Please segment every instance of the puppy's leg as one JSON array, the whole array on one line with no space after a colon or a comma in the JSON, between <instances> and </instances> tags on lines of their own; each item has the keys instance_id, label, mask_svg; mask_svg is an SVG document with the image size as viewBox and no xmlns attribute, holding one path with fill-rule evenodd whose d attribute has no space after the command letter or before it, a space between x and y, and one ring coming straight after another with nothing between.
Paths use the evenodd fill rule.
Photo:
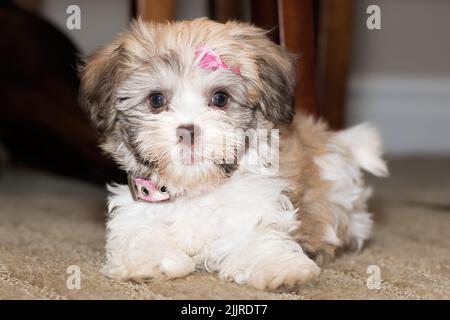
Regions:
<instances>
[{"instance_id":1,"label":"puppy's leg","mask_svg":"<svg viewBox=\"0 0 450 320\"><path fill-rule=\"evenodd\" d=\"M181 277L185 276L195 270L195 263L188 255L181 250L175 247L170 245L170 241L162 226L156 227L143 227L138 229L121 230L120 239L116 235L118 230L110 229L110 235L107 239L107 263L104 269L105 274L110 277L121 280L130 279L138 279L151 278L156 279L163 278L167 279Z\"/></svg>"},{"instance_id":2,"label":"puppy's leg","mask_svg":"<svg viewBox=\"0 0 450 320\"><path fill-rule=\"evenodd\" d=\"M306 282L315 278L319 275L320 271L319 267L304 253L299 245L288 234L275 230L261 228L252 233L240 238L233 237L223 239L218 243L219 250L222 249L228 250L228 253L220 258L217 268L221 277L228 280L233 280L240 284L247 284L259 289L275 289L281 286L292 287L296 284L302 282Z\"/></svg>"},{"instance_id":3,"label":"puppy's leg","mask_svg":"<svg viewBox=\"0 0 450 320\"><path fill-rule=\"evenodd\" d=\"M149 206L143 203L137 203L133 201L129 192L125 186L117 186L109 189L114 194L109 197L109 220L107 224L107 242L106 246L107 256L107 262L103 270L106 275L119 280L151 278L175 278L184 276L194 271L195 267L194 261L174 243L166 226L157 220L154 214L149 211Z\"/></svg>"},{"instance_id":4,"label":"puppy's leg","mask_svg":"<svg viewBox=\"0 0 450 320\"><path fill-rule=\"evenodd\" d=\"M324 154L314 159L315 165L319 175L311 185L315 186L314 190L307 190L297 202L298 206L303 208L303 218L296 237L306 251L316 258L318 262L327 260L333 257L336 247L347 246L359 250L370 236L372 227L372 219L367 207L367 201L371 194L371 190L364 181L363 169L379 177L388 176L388 170L381 156L382 148L381 138L377 130L369 124L363 124L352 128L333 133L327 143ZM310 177L314 176L310 172Z\"/></svg>"},{"instance_id":5,"label":"puppy's leg","mask_svg":"<svg viewBox=\"0 0 450 320\"><path fill-rule=\"evenodd\" d=\"M238 180L237 185L233 185L234 197L236 201L224 203L222 209L223 218L222 222L218 227L217 237L209 245L207 254L208 258L205 265L210 271L218 271L222 278L255 287L259 289L274 289L281 286L291 287L299 282L305 282L318 276L320 269L303 251L300 245L290 236L298 227L297 212L287 196L283 194L284 183L273 179L269 185L266 180L251 179L247 181L244 176ZM235 193L241 188L249 185L253 188L246 188L246 193ZM225 199L232 196L223 192Z\"/></svg>"}]
</instances>

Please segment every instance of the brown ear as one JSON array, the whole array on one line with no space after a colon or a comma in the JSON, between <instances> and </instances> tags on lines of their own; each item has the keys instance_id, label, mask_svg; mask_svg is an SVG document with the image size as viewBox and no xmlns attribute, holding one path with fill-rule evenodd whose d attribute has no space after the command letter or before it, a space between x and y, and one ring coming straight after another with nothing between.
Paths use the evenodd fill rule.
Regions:
<instances>
[{"instance_id":1,"label":"brown ear","mask_svg":"<svg viewBox=\"0 0 450 320\"><path fill-rule=\"evenodd\" d=\"M295 66L296 58L279 47L273 50L267 50L266 54L260 55L257 59L258 73L262 84L260 108L265 117L275 123L280 124L290 124L293 120L295 114L294 97L294 92L296 84Z\"/></svg>"},{"instance_id":2,"label":"brown ear","mask_svg":"<svg viewBox=\"0 0 450 320\"><path fill-rule=\"evenodd\" d=\"M267 36L266 31L247 24L232 22L227 23L234 32L233 37L250 51L254 60L258 78L255 82L255 88L259 96L258 104L264 116L271 121L278 124L288 124L292 122L295 113L294 104L294 93L297 82L296 75L296 67L297 59L295 55L271 41Z\"/></svg>"},{"instance_id":3,"label":"brown ear","mask_svg":"<svg viewBox=\"0 0 450 320\"><path fill-rule=\"evenodd\" d=\"M121 48L120 44L114 43L106 47L99 49L87 58L82 66L79 67L80 72L81 84L79 95L79 101L81 106L87 113L93 123L100 134L103 134L112 128L115 120L116 114L114 106L115 102L115 90L119 77L120 52Z\"/></svg>"}]
</instances>

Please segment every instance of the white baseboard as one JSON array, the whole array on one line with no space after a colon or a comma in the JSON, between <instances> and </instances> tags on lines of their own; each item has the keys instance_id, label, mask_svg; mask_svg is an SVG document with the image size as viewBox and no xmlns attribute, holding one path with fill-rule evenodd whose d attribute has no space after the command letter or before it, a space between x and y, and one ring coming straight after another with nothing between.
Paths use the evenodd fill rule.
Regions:
<instances>
[{"instance_id":1,"label":"white baseboard","mask_svg":"<svg viewBox=\"0 0 450 320\"><path fill-rule=\"evenodd\" d=\"M347 126L367 121L371 122L378 126L383 136L386 153L392 155L450 155L450 78L446 78L388 77L384 76L376 77L355 76L350 78L347 100Z\"/></svg>"}]
</instances>

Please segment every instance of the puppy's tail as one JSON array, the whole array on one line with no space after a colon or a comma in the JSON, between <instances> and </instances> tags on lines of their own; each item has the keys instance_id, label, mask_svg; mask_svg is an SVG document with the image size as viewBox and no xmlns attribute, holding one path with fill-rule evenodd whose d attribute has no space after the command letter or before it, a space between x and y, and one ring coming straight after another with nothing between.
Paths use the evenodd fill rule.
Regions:
<instances>
[{"instance_id":1,"label":"puppy's tail","mask_svg":"<svg viewBox=\"0 0 450 320\"><path fill-rule=\"evenodd\" d=\"M363 169L379 177L386 177L389 173L386 165L382 157L383 148L382 145L382 140L379 131L372 125L368 123L364 123L344 130L337 132L333 138L340 145L348 149L351 155L359 166Z\"/></svg>"}]
</instances>

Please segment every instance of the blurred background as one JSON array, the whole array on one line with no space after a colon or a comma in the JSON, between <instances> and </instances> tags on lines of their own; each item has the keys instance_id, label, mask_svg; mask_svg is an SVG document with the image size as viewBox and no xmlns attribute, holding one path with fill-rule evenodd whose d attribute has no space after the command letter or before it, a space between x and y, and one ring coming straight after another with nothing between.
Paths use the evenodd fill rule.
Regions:
<instances>
[{"instance_id":1,"label":"blurred background","mask_svg":"<svg viewBox=\"0 0 450 320\"><path fill-rule=\"evenodd\" d=\"M95 133L77 104L78 79L76 68L79 59L112 40L117 34L125 29L132 18L139 15L148 20L158 21L188 19L206 16L219 21L235 19L254 23L269 30L272 39L300 55L299 74L300 84L296 94L298 109L327 119L333 128L338 129L365 121L373 122L381 129L388 158L444 158L450 155L450 43L448 35L450 31L450 1L444 0L427 1L417 0L357 0L241 0L17 0L0 3L0 31L2 35L0 46L1 83L0 128L0 162L2 167L11 166L30 167L100 183L124 177L109 160L103 157L96 145ZM367 22L372 13L366 11L370 5L377 5L380 10L380 29L368 29ZM80 29L70 29L67 24L73 12L67 12L69 5L77 5L80 10Z\"/></svg>"}]
</instances>

